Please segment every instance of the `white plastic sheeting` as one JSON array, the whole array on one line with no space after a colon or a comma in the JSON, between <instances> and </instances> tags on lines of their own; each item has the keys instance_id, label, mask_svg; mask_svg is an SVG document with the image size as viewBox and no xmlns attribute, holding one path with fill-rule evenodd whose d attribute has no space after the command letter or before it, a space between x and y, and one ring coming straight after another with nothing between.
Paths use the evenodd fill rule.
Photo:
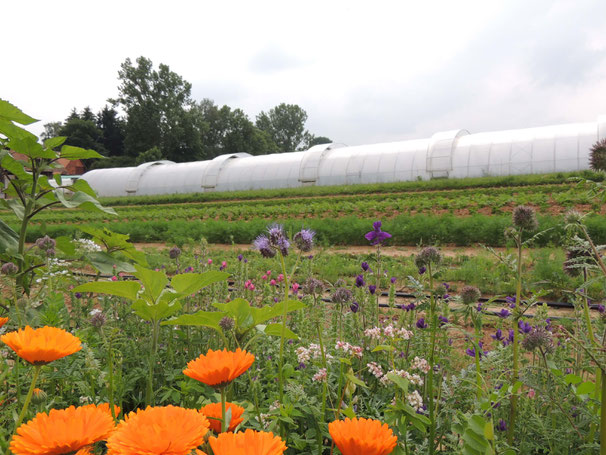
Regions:
<instances>
[{"instance_id":1,"label":"white plastic sheeting","mask_svg":"<svg viewBox=\"0 0 606 455\"><path fill-rule=\"evenodd\" d=\"M442 131L426 139L348 147L341 144L323 144L301 152L254 156L243 153L218 156L212 160L186 163L159 161L128 168L101 169L88 172L82 177L102 196L143 195L282 188L405 181L443 177L456 178L574 171L589 169L589 148L598 140L606 138L606 116L600 116L596 122L570 124L475 134L470 134L465 130Z\"/></svg>"}]
</instances>

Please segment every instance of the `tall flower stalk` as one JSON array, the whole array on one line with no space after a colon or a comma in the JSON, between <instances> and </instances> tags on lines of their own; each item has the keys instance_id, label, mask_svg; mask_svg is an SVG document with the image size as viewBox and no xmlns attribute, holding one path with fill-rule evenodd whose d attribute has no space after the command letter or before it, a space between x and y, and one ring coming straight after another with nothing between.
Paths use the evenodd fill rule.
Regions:
<instances>
[{"instance_id":1,"label":"tall flower stalk","mask_svg":"<svg viewBox=\"0 0 606 455\"><path fill-rule=\"evenodd\" d=\"M373 223L373 230L365 234L365 238L369 241L371 245L376 245L377 248L376 253L377 270L375 282L375 292L376 304L373 313L375 327L379 323L378 319L379 311L379 301L381 293L380 291L381 267L381 246L384 241L392 237L388 232L382 231L382 221L377 221Z\"/></svg>"}]
</instances>

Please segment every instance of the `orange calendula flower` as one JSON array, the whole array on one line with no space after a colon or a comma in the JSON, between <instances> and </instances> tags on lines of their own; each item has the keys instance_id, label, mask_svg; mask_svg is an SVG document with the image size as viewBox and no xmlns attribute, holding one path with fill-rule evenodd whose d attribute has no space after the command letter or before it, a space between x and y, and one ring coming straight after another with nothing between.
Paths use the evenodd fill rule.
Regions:
<instances>
[{"instance_id":1,"label":"orange calendula flower","mask_svg":"<svg viewBox=\"0 0 606 455\"><path fill-rule=\"evenodd\" d=\"M79 338L60 328L46 326L41 328L35 329L28 326L17 331L10 332L0 337L2 341L15 351L17 355L30 363L34 365L43 365L67 356L81 350L81 343Z\"/></svg>"},{"instance_id":2,"label":"orange calendula flower","mask_svg":"<svg viewBox=\"0 0 606 455\"><path fill-rule=\"evenodd\" d=\"M343 455L386 455L391 453L397 444L397 438L387 424L382 423L377 420L358 418L351 419L347 418L343 420L331 422L328 426L330 434L334 442Z\"/></svg>"},{"instance_id":3,"label":"orange calendula flower","mask_svg":"<svg viewBox=\"0 0 606 455\"><path fill-rule=\"evenodd\" d=\"M0 317L0 328L5 325L8 321L10 319L7 317Z\"/></svg>"},{"instance_id":4,"label":"orange calendula flower","mask_svg":"<svg viewBox=\"0 0 606 455\"><path fill-rule=\"evenodd\" d=\"M107 455L137 455L141 454L150 455L186 455L203 443L209 427L208 419L196 410L177 407L171 405L164 407L148 407L144 410L139 410L129 413L118 425L107 441L108 450Z\"/></svg>"},{"instance_id":5,"label":"orange calendula flower","mask_svg":"<svg viewBox=\"0 0 606 455\"><path fill-rule=\"evenodd\" d=\"M238 348L235 352L226 350L218 351L209 350L206 355L201 355L196 359L189 362L183 373L188 376L210 386L221 387L226 385L245 372L251 366L255 359L254 355Z\"/></svg>"},{"instance_id":6,"label":"orange calendula flower","mask_svg":"<svg viewBox=\"0 0 606 455\"><path fill-rule=\"evenodd\" d=\"M58 410L54 409L47 413L39 413L30 421L20 426L13 437L9 449L16 455L58 455L78 451L98 441L106 439L114 428L114 421L107 411L94 405L89 405L82 407L77 407L72 406L66 409Z\"/></svg>"},{"instance_id":7,"label":"orange calendula flower","mask_svg":"<svg viewBox=\"0 0 606 455\"><path fill-rule=\"evenodd\" d=\"M222 433L217 437L212 437L208 440L213 451L214 455L282 455L287 448L284 442L279 436L275 436L270 432L259 432L248 429L244 432L234 433Z\"/></svg>"},{"instance_id":8,"label":"orange calendula flower","mask_svg":"<svg viewBox=\"0 0 606 455\"><path fill-rule=\"evenodd\" d=\"M203 407L200 412L209 418L210 429L217 433L221 433L221 420L216 420L222 418L222 407L221 403L212 403ZM228 429L227 431L232 432L243 420L242 415L244 411L244 408L233 403L226 402L226 412L231 409L231 418Z\"/></svg>"}]
</instances>

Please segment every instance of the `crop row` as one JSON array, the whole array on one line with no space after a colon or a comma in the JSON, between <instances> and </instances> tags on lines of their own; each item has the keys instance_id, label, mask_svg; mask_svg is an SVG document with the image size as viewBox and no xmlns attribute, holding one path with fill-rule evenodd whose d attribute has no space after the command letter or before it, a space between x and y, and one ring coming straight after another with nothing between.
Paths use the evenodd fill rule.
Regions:
<instances>
[{"instance_id":1,"label":"crop row","mask_svg":"<svg viewBox=\"0 0 606 455\"><path fill-rule=\"evenodd\" d=\"M496 216L474 215L467 217L458 217L451 215L399 215L384 221L383 227L394 236L388 242L392 245L446 244L464 246L480 243L493 246L506 246L505 230L511 223L511 217L502 215ZM211 243L250 243L265 230L269 220L257 218L247 221L210 220L203 222L195 222L183 220L166 220L117 222L111 223L89 223L89 225L100 227L105 226L116 232L130 235L131 240L135 242L163 242L181 244L197 241L203 237ZM354 216L337 218L311 218L303 220L289 219L282 221L286 229L294 233L304 226L316 230L320 245L363 245L368 244L363 236L377 217L370 214L363 218ZM566 237L561 216L539 216L541 230L548 230L536 240L535 246L564 245ZM41 236L47 234L53 237L63 235L74 236L78 230L77 225L69 224L43 224L32 226L28 233L28 241L32 241ZM601 244L606 243L606 218L597 216L591 216L587 218L588 229L595 241Z\"/></svg>"},{"instance_id":2,"label":"crop row","mask_svg":"<svg viewBox=\"0 0 606 455\"><path fill-rule=\"evenodd\" d=\"M578 172L512 176L453 179L438 179L423 181L331 186L317 186L297 188L227 192L196 193L110 198L101 198L102 203L112 206L123 205L149 205L167 203L202 202L286 198L311 197L339 195L361 195L377 193L404 193L462 189L479 188L508 188L522 186L532 186L550 184L560 184L569 182L570 178L579 177L599 181L604 180L604 175L588 171Z\"/></svg>"},{"instance_id":3,"label":"crop row","mask_svg":"<svg viewBox=\"0 0 606 455\"><path fill-rule=\"evenodd\" d=\"M402 214L436 214L473 215L478 213L497 215L507 215L515 205L525 204L534 206L542 214L558 213L568 208L581 205L590 207L594 211L601 211L601 206L588 196L584 189L570 185L548 185L539 187L518 187L513 193L511 188L464 190L402 194L366 195L354 197L341 196L293 199L239 201L235 202L131 206L116 207L118 215L109 215L105 213L63 209L46 211L34 219L35 223L53 224L69 222L73 223L150 221L161 220L234 220L309 218L367 217L370 212L387 219ZM3 212L8 221L15 221L8 212Z\"/></svg>"}]
</instances>

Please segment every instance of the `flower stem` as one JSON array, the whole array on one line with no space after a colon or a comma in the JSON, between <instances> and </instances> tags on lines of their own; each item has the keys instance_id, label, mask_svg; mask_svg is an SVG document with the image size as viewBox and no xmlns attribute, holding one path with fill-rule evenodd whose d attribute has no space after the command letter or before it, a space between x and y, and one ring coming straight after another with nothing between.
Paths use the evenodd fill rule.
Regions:
<instances>
[{"instance_id":1,"label":"flower stem","mask_svg":"<svg viewBox=\"0 0 606 455\"><path fill-rule=\"evenodd\" d=\"M115 422L116 420L116 414L114 406L114 377L113 372L114 368L113 361L113 355L111 341L106 337L102 327L101 328L101 334L106 342L107 346L108 370L109 381L108 382L108 395L109 399L110 411Z\"/></svg>"},{"instance_id":2,"label":"flower stem","mask_svg":"<svg viewBox=\"0 0 606 455\"><path fill-rule=\"evenodd\" d=\"M522 268L522 232L521 229L516 240L518 249L517 268L516 279L517 283L516 288L516 299L515 303L516 307L514 311L513 326L514 335L513 340L513 361L512 384L515 384L519 378L519 345L518 322L520 318L521 296L522 280L521 276ZM510 416L507 436L508 444L512 446L514 437L517 401L518 397L517 393L512 393L510 401Z\"/></svg>"},{"instance_id":3,"label":"flower stem","mask_svg":"<svg viewBox=\"0 0 606 455\"><path fill-rule=\"evenodd\" d=\"M157 349L158 335L158 321L154 320L152 322L152 341L150 353L150 358L148 380L147 388L146 393L146 406L153 406L154 404L153 381L155 361L156 353Z\"/></svg>"},{"instance_id":4,"label":"flower stem","mask_svg":"<svg viewBox=\"0 0 606 455\"><path fill-rule=\"evenodd\" d=\"M15 428L14 432L16 432L19 427L22 423L24 419L32 397L35 387L37 380L39 376L42 365L34 365L34 371L31 384L27 395L21 411L18 418ZM8 455L10 452L10 448L8 448L6 454Z\"/></svg>"},{"instance_id":5,"label":"flower stem","mask_svg":"<svg viewBox=\"0 0 606 455\"><path fill-rule=\"evenodd\" d=\"M435 453L435 438L436 426L433 390L435 357L434 359L436 336L435 300L434 298L433 281L433 274L431 266L429 262L428 268L430 287L430 309L429 313L430 325L430 352L429 363L430 369L428 375L428 382L427 387L429 402L430 425L429 446L429 454L432 455Z\"/></svg>"},{"instance_id":6,"label":"flower stem","mask_svg":"<svg viewBox=\"0 0 606 455\"><path fill-rule=\"evenodd\" d=\"M221 395L222 416L221 425L221 432L224 433L227 431L226 412L226 402L225 391L225 387L221 387L220 391Z\"/></svg>"}]
</instances>

